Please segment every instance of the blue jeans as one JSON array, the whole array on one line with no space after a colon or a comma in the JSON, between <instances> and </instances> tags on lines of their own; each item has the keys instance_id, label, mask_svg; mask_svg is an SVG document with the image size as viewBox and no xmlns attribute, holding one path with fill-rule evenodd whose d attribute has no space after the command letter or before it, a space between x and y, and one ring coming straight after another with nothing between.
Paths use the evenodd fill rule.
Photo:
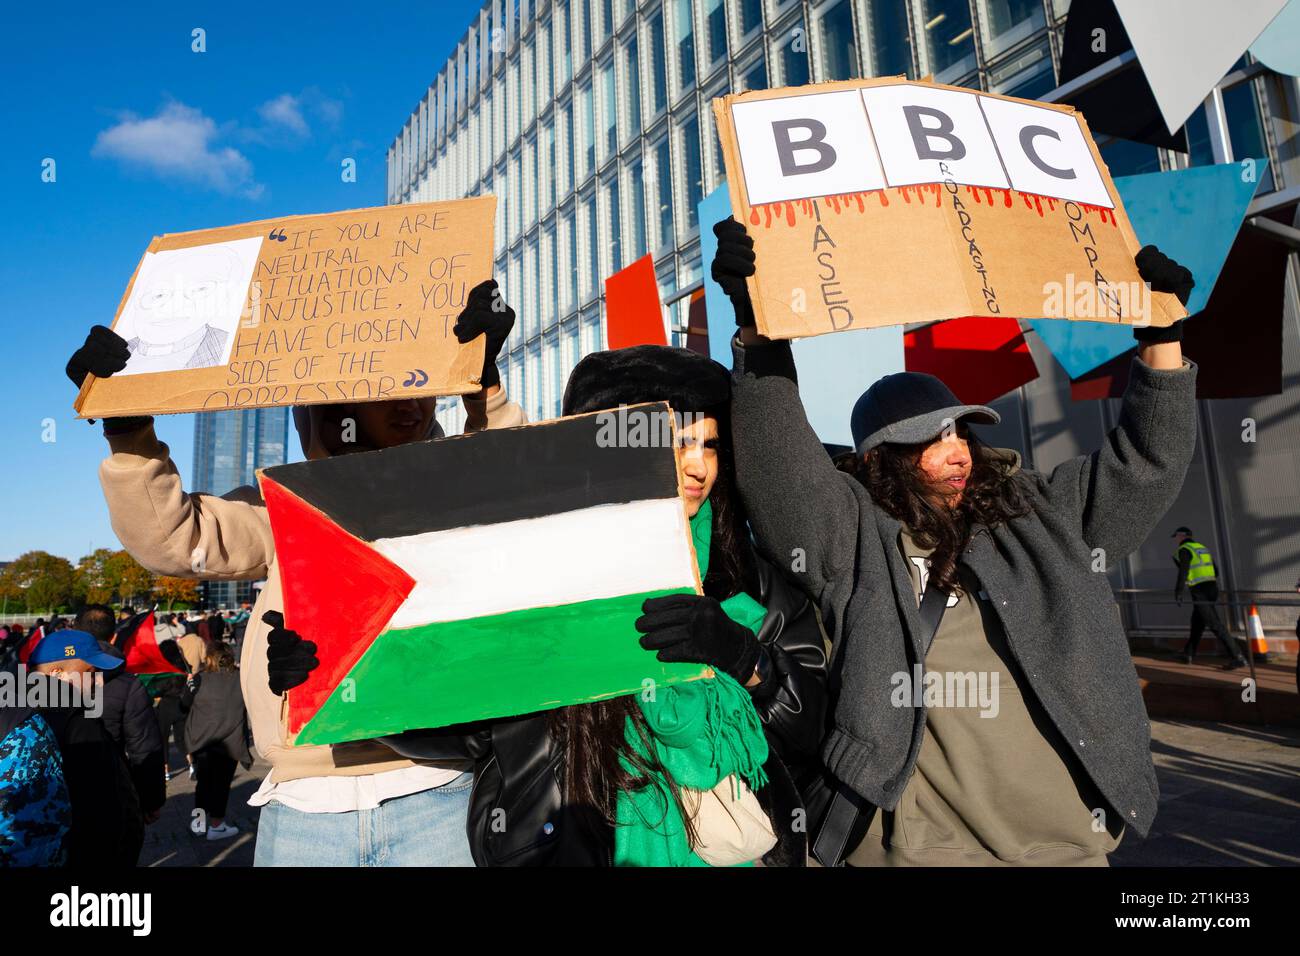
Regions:
<instances>
[{"instance_id":1,"label":"blue jeans","mask_svg":"<svg viewBox=\"0 0 1300 956\"><path fill-rule=\"evenodd\" d=\"M384 801L377 809L337 813L304 813L273 800L261 808L255 851L255 866L300 866L321 867L474 866L465 829L474 775L465 772L446 785Z\"/></svg>"}]
</instances>

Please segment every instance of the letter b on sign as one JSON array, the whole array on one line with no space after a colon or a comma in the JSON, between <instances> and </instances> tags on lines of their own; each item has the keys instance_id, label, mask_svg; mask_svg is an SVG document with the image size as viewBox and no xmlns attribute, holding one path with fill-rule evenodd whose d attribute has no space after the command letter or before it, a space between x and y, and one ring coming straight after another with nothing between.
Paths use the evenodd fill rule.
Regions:
<instances>
[{"instance_id":1,"label":"letter b on sign","mask_svg":"<svg viewBox=\"0 0 1300 956\"><path fill-rule=\"evenodd\" d=\"M965 144L953 134L954 128L952 118L938 109L913 105L904 105L903 111L915 148L917 158L955 161L964 158L966 154ZM932 144L937 140L945 144L943 149L935 149Z\"/></svg>"},{"instance_id":2,"label":"letter b on sign","mask_svg":"<svg viewBox=\"0 0 1300 956\"><path fill-rule=\"evenodd\" d=\"M737 102L730 106L739 150L744 159L743 171L747 198L750 205L879 189L885 186L871 143L871 136L858 92L846 91Z\"/></svg>"},{"instance_id":3,"label":"letter b on sign","mask_svg":"<svg viewBox=\"0 0 1300 956\"><path fill-rule=\"evenodd\" d=\"M835 150L825 142L827 132L823 122L813 119L774 120L772 128L781 170L783 176L803 175L825 171L835 164L836 158ZM815 152L818 158L811 162L799 163L796 156L796 152ZM804 130L805 135L796 141L792 136L792 130Z\"/></svg>"}]
</instances>

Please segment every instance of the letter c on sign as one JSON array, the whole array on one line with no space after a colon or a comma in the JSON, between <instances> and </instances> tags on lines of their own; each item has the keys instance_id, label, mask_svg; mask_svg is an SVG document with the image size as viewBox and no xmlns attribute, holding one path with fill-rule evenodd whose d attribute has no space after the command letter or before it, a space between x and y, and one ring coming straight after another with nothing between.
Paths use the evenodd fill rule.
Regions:
<instances>
[{"instance_id":1,"label":"letter c on sign","mask_svg":"<svg viewBox=\"0 0 1300 956\"><path fill-rule=\"evenodd\" d=\"M1038 155L1034 146L1034 140L1041 136L1047 136L1059 142L1061 137L1054 131L1044 126L1026 126L1021 131L1019 137L1020 144L1027 158L1042 172L1055 178L1068 180L1077 178L1076 172L1070 169L1062 169L1049 165Z\"/></svg>"},{"instance_id":2,"label":"letter c on sign","mask_svg":"<svg viewBox=\"0 0 1300 956\"><path fill-rule=\"evenodd\" d=\"M824 124L814 118L772 121L772 128L782 174L788 176L821 172L833 166L837 158L834 149L824 141L827 131ZM801 165L796 162L794 154L798 151L815 151L820 157L813 162ZM807 138L792 142L791 129L802 129L810 134Z\"/></svg>"}]
</instances>

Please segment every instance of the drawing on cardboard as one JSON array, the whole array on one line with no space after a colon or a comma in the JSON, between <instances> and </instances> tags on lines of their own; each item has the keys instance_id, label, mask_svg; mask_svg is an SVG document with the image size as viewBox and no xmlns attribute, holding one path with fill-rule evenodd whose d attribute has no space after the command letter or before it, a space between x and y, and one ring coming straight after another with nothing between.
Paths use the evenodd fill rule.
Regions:
<instances>
[{"instance_id":1,"label":"drawing on cardboard","mask_svg":"<svg viewBox=\"0 0 1300 956\"><path fill-rule=\"evenodd\" d=\"M213 243L175 250L147 253L115 331L126 339L132 355L121 375L163 372L227 365L262 241L259 237Z\"/></svg>"}]
</instances>

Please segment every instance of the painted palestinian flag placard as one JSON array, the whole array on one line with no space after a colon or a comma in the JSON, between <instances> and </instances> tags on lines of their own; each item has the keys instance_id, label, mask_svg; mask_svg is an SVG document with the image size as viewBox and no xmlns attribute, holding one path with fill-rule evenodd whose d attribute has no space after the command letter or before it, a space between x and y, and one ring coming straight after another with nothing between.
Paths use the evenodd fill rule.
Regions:
<instances>
[{"instance_id":1,"label":"painted palestinian flag placard","mask_svg":"<svg viewBox=\"0 0 1300 956\"><path fill-rule=\"evenodd\" d=\"M524 713L640 692L649 680L660 686L705 676L702 664L665 664L640 647L634 624L647 597L701 591L698 570L678 483L670 408L661 403L264 469L258 473L271 522L283 588L286 626L317 643L320 666L287 695L287 729L296 744L334 743ZM628 418L669 423L661 429L628 430Z\"/></svg>"}]
</instances>

